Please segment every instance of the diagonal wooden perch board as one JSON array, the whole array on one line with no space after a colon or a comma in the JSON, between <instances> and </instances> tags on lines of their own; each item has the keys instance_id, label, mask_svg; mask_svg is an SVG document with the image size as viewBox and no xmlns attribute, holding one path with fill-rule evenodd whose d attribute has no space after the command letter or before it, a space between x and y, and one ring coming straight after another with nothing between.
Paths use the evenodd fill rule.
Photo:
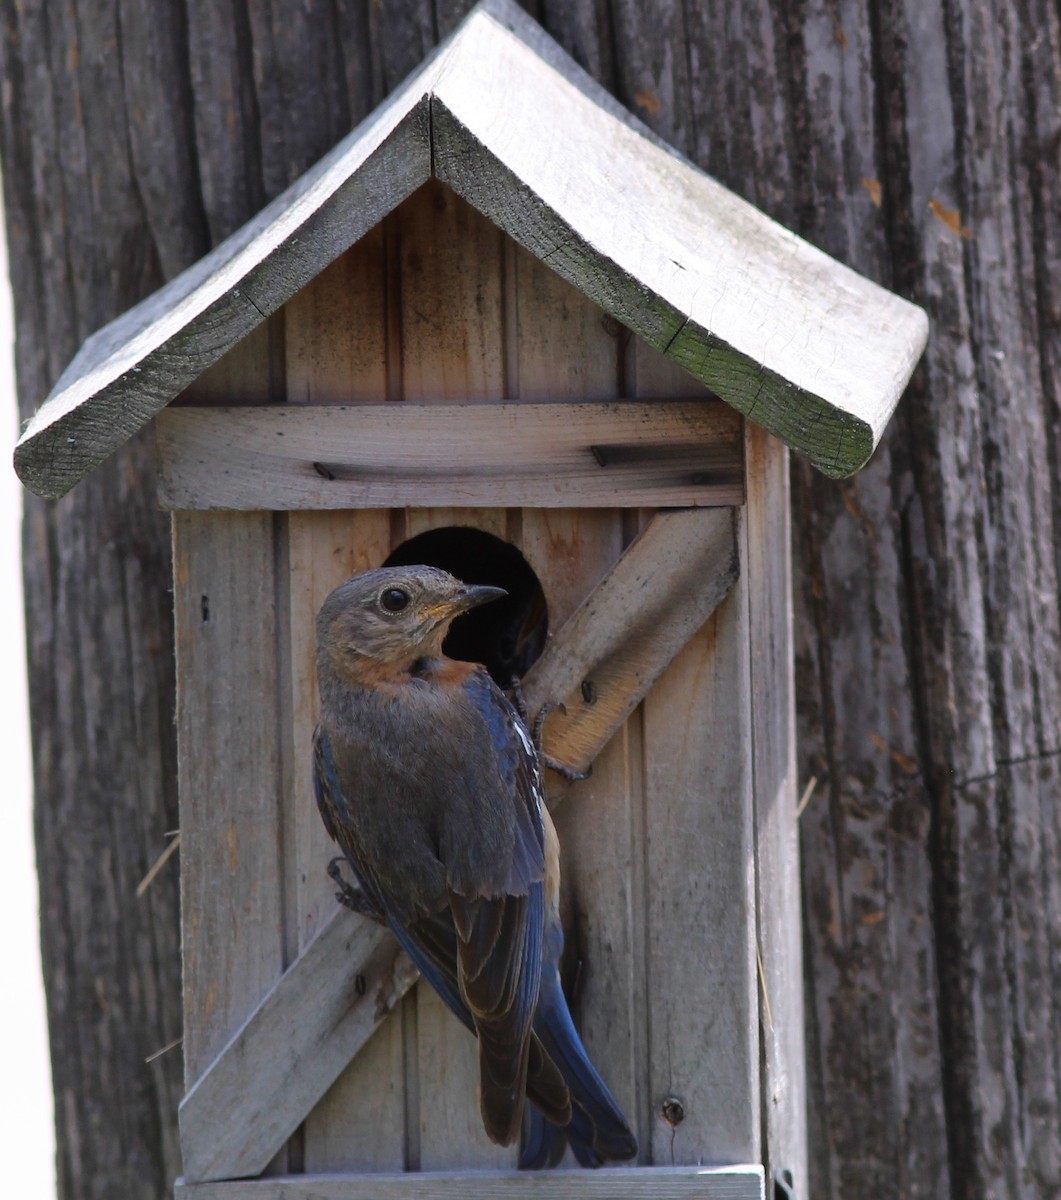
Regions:
<instances>
[{"instance_id":1,"label":"diagonal wooden perch board","mask_svg":"<svg viewBox=\"0 0 1061 1200\"><path fill-rule=\"evenodd\" d=\"M629 715L674 656L724 598L739 575L732 512L723 509L707 521L694 509L657 514L615 567L576 610L549 645L549 651L530 669L522 687L530 713L550 701L561 701L567 711L555 710L546 721L544 741L550 755L584 772L607 741Z\"/></svg>"},{"instance_id":2,"label":"diagonal wooden perch board","mask_svg":"<svg viewBox=\"0 0 1061 1200\"><path fill-rule=\"evenodd\" d=\"M196 1182L244 1177L260 1173L418 975L386 932L338 911L266 996L187 1095L179 1108L185 1179ZM554 697L567 700L569 714L550 718L546 745L552 755L583 768L589 765L679 651L725 597L739 574L733 513L730 509L694 509L659 512L554 638L524 683L528 703L537 706Z\"/></svg>"}]
</instances>

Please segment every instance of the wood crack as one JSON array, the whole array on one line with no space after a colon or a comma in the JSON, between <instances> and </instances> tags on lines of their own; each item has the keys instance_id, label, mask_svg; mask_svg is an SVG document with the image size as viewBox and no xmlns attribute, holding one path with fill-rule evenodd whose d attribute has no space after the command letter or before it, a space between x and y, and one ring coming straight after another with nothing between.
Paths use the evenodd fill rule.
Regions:
<instances>
[{"instance_id":1,"label":"wood crack","mask_svg":"<svg viewBox=\"0 0 1061 1200\"><path fill-rule=\"evenodd\" d=\"M1023 756L998 760L995 770L979 775L969 777L954 784L955 791L959 791L972 785L993 780L1009 768L1061 757L1061 747Z\"/></svg>"}]
</instances>

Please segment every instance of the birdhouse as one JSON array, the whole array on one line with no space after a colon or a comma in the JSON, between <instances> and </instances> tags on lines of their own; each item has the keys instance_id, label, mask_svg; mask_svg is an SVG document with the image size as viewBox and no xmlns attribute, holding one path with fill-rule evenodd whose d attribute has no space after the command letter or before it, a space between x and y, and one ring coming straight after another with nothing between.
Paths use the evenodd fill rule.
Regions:
<instances>
[{"instance_id":1,"label":"birdhouse","mask_svg":"<svg viewBox=\"0 0 1061 1200\"><path fill-rule=\"evenodd\" d=\"M150 421L157 437L159 502L172 512L177 642L186 1090L180 1114L186 1200L338 1200L366 1196L609 1196L806 1197L799 896L795 797L787 448L838 478L865 464L925 344L925 315L787 232L675 154L584 74L513 2L485 0L407 83L295 185L207 257L87 342L26 430L15 455L21 478L39 494L60 496ZM639 1135L638 1164L605 1170L518 1174L514 1152L488 1143L479 1117L476 1048L383 929L337 906L327 866L334 853L312 801L309 751L315 723L314 617L327 592L352 573L384 564L424 562L509 591L508 601L461 618L448 652L486 663L502 685L519 676L531 710L559 700L543 726L546 750L592 777L576 784L548 775L561 843L570 999L587 1048Z\"/></svg>"}]
</instances>

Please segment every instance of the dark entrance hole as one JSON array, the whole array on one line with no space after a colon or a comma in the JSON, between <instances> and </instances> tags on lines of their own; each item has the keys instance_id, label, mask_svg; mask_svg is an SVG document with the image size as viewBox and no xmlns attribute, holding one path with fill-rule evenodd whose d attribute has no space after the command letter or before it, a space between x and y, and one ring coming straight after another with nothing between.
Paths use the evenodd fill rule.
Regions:
<instances>
[{"instance_id":1,"label":"dark entrance hole","mask_svg":"<svg viewBox=\"0 0 1061 1200\"><path fill-rule=\"evenodd\" d=\"M522 677L542 652L549 624L544 593L536 574L516 547L486 532L472 527L449 526L424 532L399 545L387 559L384 566L430 565L447 571L466 583L503 587L509 595L455 619L444 645L445 654L456 659L483 663L500 687L508 687L514 677Z\"/></svg>"}]
</instances>

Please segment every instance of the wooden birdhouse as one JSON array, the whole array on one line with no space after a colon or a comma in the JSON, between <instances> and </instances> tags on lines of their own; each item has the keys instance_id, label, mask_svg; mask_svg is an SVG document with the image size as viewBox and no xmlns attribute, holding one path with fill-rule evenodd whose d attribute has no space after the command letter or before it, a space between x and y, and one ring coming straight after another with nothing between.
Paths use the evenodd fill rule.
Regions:
<instances>
[{"instance_id":1,"label":"wooden birdhouse","mask_svg":"<svg viewBox=\"0 0 1061 1200\"><path fill-rule=\"evenodd\" d=\"M806 1198L799 899L794 768L787 447L838 477L866 463L924 345L925 315L785 231L668 149L595 84L512 2L487 0L398 92L286 193L194 267L88 341L25 432L15 456L22 479L41 495L60 496L149 421L157 433L160 503L172 511L177 632L186 1088L180 1115L186 1200L350 1200L355 1197L656 1196L761 1197L790 1182ZM338 907L326 868L333 854L311 797L310 744L315 722L314 616L326 594L349 574L388 562L427 562L510 591L506 609L481 609L454 630L452 651L521 677L530 707L563 700L545 724L545 749L593 776L573 785L549 778L561 842L573 1009L590 1053L634 1125L641 1145L638 1165L598 1172L515 1173L515 1154L487 1142L478 1113L476 1048L382 929Z\"/></svg>"}]
</instances>

